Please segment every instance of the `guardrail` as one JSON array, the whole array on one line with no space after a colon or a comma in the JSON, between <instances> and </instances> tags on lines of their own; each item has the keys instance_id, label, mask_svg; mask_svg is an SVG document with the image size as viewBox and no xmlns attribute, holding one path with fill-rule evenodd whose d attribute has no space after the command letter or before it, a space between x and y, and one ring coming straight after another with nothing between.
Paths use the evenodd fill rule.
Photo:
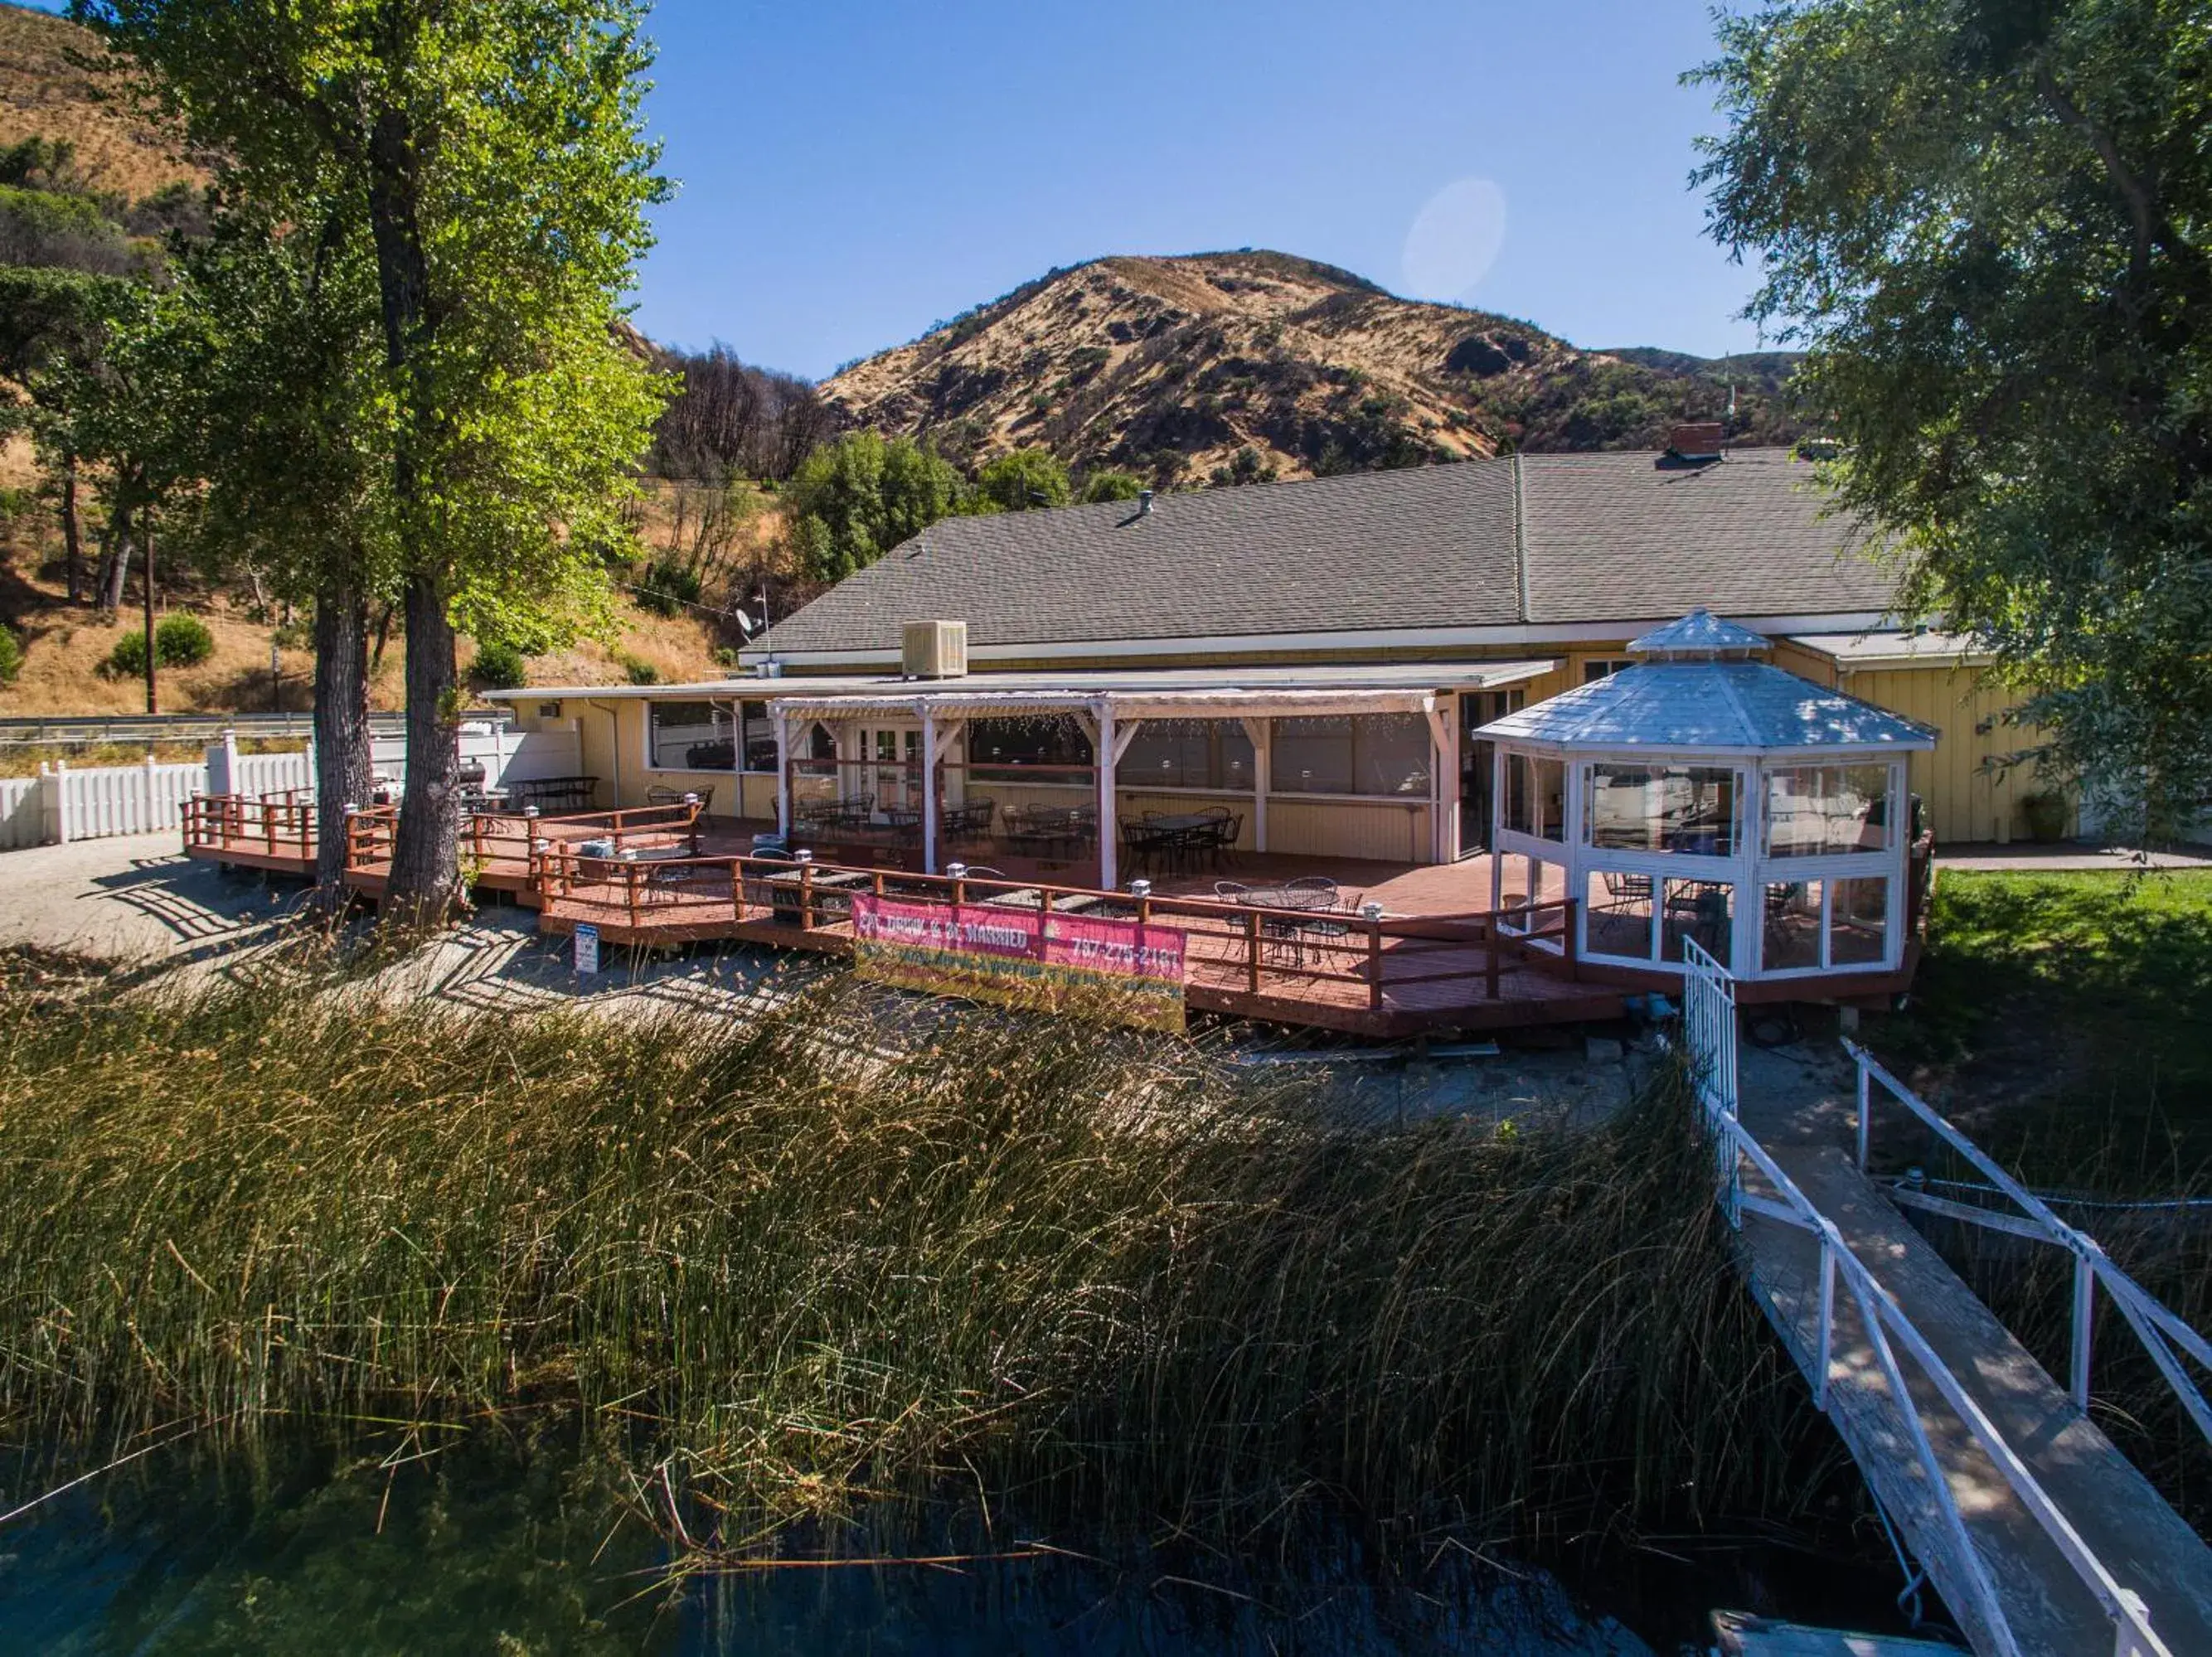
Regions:
<instances>
[{"instance_id":1,"label":"guardrail","mask_svg":"<svg viewBox=\"0 0 2212 1657\"><path fill-rule=\"evenodd\" d=\"M2174 1346L2212 1372L2212 1345L2114 1263L2094 1237L2063 1219L1860 1047L1848 1041L1843 1044L1857 1065L1858 1167L1867 1170L1875 1082L1978 1170L1990 1185L2026 1214L2027 1219L1928 1194L1899 1183L1888 1187L1890 1199L1900 1205L2059 1247L2075 1257L2069 1392L2076 1406L2087 1410L2091 1391L2094 1302L2100 1284L2136 1335L2184 1409L2209 1442L2212 1442L2212 1405L2182 1367Z\"/></svg>"},{"instance_id":2,"label":"guardrail","mask_svg":"<svg viewBox=\"0 0 2212 1657\"><path fill-rule=\"evenodd\" d=\"M227 730L245 739L313 737L313 726L311 714L226 713L211 715L15 716L0 719L0 744L52 744L218 740ZM396 737L404 733L400 714L371 715L371 730L376 737ZM511 710L502 708L465 713L463 719L511 720Z\"/></svg>"},{"instance_id":3,"label":"guardrail","mask_svg":"<svg viewBox=\"0 0 2212 1657\"><path fill-rule=\"evenodd\" d=\"M1965 1522L1904 1378L1891 1338L1911 1356L2100 1604L2115 1628L2114 1657L2173 1657L2152 1629L2144 1602L2112 1577L2015 1451L1890 1293L1856 1257L1838 1229L1743 1126L1735 1111L1718 1104L1718 1089L1696 1088L1701 1115L1726 1165L1717 1201L1734 1226L1746 1211L1811 1233L1820 1249L1819 1315L1814 1384L1816 1405L1826 1411L1835 1329L1835 1292L1839 1274L1854 1300L1891 1397L1894 1401L1980 1621L2005 1657L2026 1657ZM1732 975L1692 940L1685 940L1685 998L1699 995L1703 982L1733 982ZM1775 1189L1778 1201L1741 1189L1736 1177L1741 1161L1749 1161ZM1692 1040L1712 1022L1686 1007L1684 1029ZM1693 1071L1717 1060L1692 1052ZM1861 1071L1861 1124L1863 1135L1866 1071Z\"/></svg>"}]
</instances>

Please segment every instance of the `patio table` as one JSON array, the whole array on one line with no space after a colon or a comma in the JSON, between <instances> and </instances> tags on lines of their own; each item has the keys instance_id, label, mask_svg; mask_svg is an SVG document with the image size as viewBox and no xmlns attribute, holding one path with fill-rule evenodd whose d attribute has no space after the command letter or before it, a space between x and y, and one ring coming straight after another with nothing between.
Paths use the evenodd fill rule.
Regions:
<instances>
[{"instance_id":1,"label":"patio table","mask_svg":"<svg viewBox=\"0 0 2212 1657\"><path fill-rule=\"evenodd\" d=\"M1305 918L1337 913L1339 894L1335 889L1284 885L1249 889L1234 901L1249 907L1287 912L1282 920L1262 920L1261 932L1294 964L1303 966L1306 937L1340 938L1347 935L1348 928L1337 920Z\"/></svg>"}]
</instances>

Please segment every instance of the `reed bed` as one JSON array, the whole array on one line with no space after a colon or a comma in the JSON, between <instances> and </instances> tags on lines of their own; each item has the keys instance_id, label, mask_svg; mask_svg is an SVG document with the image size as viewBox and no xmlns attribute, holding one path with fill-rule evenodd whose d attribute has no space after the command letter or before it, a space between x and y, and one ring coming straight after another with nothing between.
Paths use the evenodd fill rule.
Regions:
<instances>
[{"instance_id":1,"label":"reed bed","mask_svg":"<svg viewBox=\"0 0 2212 1657\"><path fill-rule=\"evenodd\" d=\"M1540 1536L1799 1514L1849 1475L1731 1272L1709 1193L1710 1165L1672 1089L1598 1132L1437 1121L1401 1130L1333 1120L1308 1093L1245 1080L1192 1044L986 1011L908 1021L894 999L854 988L811 991L759 1020L483 1015L385 1004L297 967L216 988L122 991L91 970L0 956L0 1431L100 1457L192 1426L234 1435L373 1423L465 1426L567 1411L730 1545L777 1522L951 1490L1036 1518L1102 1520L1243 1543L1327 1508L1393 1535Z\"/></svg>"}]
</instances>

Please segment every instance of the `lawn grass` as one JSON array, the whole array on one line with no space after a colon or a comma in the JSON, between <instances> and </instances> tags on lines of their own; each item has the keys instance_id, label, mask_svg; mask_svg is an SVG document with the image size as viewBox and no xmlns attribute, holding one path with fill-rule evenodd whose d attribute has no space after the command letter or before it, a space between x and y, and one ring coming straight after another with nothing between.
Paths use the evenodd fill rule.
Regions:
<instances>
[{"instance_id":1,"label":"lawn grass","mask_svg":"<svg viewBox=\"0 0 2212 1657\"><path fill-rule=\"evenodd\" d=\"M2212 871L1944 874L1933 897L1926 950L1906 1013L1883 1022L1875 1042L1885 1056L1918 1073L1931 1095L2043 1183L2164 1193L2197 1184L2212 1161Z\"/></svg>"},{"instance_id":2,"label":"lawn grass","mask_svg":"<svg viewBox=\"0 0 2212 1657\"><path fill-rule=\"evenodd\" d=\"M1371 1130L1330 1120L1302 1092L1240 1079L1190 1043L1004 1013L940 1014L918 1034L893 1011L913 1004L848 984L763 1020L489 1015L378 1004L308 971L187 993L121 992L94 971L0 956L0 1431L111 1454L155 1432L211 1422L230 1435L381 1421L491 1423L564 1411L698 1501L725 1540L792 1520L954 1488L994 1508L1246 1547L1326 1508L1392 1538L1527 1535L1802 1515L1851 1485L1839 1452L1735 1279L1710 1191L1710 1162L1674 1089L1603 1131L1497 1132L1470 1120Z\"/></svg>"}]
</instances>

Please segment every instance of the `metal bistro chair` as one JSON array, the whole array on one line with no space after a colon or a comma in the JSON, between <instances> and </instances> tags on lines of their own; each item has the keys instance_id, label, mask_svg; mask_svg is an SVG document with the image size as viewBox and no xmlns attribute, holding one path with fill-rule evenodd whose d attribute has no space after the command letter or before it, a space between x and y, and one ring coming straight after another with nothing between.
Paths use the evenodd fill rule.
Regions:
<instances>
[{"instance_id":1,"label":"metal bistro chair","mask_svg":"<svg viewBox=\"0 0 2212 1657\"><path fill-rule=\"evenodd\" d=\"M715 790L714 784L690 789L678 789L660 786L648 786L645 799L649 806L669 806L684 804L687 796L696 796L701 816L706 816L710 811Z\"/></svg>"},{"instance_id":2,"label":"metal bistro chair","mask_svg":"<svg viewBox=\"0 0 2212 1657\"><path fill-rule=\"evenodd\" d=\"M1124 864L1148 875L1152 871L1153 861L1158 849L1158 838L1157 833L1140 822L1124 817L1119 820L1119 833Z\"/></svg>"}]
</instances>

